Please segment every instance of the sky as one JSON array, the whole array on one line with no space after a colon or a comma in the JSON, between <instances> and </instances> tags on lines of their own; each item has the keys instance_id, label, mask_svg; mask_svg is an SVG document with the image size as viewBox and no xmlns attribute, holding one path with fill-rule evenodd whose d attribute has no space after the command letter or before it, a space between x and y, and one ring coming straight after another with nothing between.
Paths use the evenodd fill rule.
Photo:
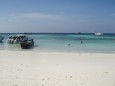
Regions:
<instances>
[{"instance_id":1,"label":"sky","mask_svg":"<svg viewBox=\"0 0 115 86\"><path fill-rule=\"evenodd\" d=\"M115 0L0 0L0 33L13 32L36 32L41 33L39 32L46 33L75 33L79 32L88 33L94 33L98 32L107 33L115 33Z\"/></svg>"}]
</instances>

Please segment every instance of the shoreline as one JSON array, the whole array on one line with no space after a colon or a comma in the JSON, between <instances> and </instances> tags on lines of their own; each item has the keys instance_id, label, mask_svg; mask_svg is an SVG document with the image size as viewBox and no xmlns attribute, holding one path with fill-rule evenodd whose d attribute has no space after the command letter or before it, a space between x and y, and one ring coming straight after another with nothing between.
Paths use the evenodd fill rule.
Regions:
<instances>
[{"instance_id":1,"label":"shoreline","mask_svg":"<svg viewBox=\"0 0 115 86\"><path fill-rule=\"evenodd\" d=\"M86 53L93 54L115 54L115 51L109 51L111 52L106 51L102 51L104 52L100 51L95 51L97 52L91 51L93 52L87 51L88 52L84 51L70 51L66 50L68 51L62 50L40 50L26 49L21 49L19 50L15 49L17 50L13 49L0 49L0 51L15 51L19 52L17 51L22 52L20 51L25 52L42 52L46 53L44 52L55 53L84 53L88 54Z\"/></svg>"}]
</instances>

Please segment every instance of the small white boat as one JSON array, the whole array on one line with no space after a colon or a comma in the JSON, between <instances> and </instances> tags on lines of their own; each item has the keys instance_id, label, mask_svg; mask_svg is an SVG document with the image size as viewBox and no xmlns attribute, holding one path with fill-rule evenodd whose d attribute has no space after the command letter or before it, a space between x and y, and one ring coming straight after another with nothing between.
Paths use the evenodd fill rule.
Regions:
<instances>
[{"instance_id":1,"label":"small white boat","mask_svg":"<svg viewBox=\"0 0 115 86\"><path fill-rule=\"evenodd\" d=\"M104 34L102 33L95 33L96 36L100 36Z\"/></svg>"}]
</instances>

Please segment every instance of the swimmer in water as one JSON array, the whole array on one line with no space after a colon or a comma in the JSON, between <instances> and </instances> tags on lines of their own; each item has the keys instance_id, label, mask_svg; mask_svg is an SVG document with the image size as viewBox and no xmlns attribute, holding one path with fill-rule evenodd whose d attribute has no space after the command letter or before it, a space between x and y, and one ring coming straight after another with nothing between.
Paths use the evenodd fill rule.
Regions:
<instances>
[{"instance_id":1,"label":"swimmer in water","mask_svg":"<svg viewBox=\"0 0 115 86\"><path fill-rule=\"evenodd\" d=\"M69 47L72 45L69 43L68 46Z\"/></svg>"}]
</instances>

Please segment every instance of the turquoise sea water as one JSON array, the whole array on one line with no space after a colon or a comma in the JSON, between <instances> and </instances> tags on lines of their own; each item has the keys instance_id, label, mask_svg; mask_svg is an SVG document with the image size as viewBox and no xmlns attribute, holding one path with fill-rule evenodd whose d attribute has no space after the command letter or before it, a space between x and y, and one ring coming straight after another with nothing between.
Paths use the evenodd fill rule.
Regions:
<instances>
[{"instance_id":1,"label":"turquoise sea water","mask_svg":"<svg viewBox=\"0 0 115 86\"><path fill-rule=\"evenodd\" d=\"M84 34L66 33L34 33L30 34L25 34L29 37L34 39L35 43L35 47L33 49L29 49L29 50L34 51L53 51L66 52L64 51L71 52L109 52L114 53L115 51L115 34L105 34L101 36L97 36L93 34L88 34L84 33ZM12 34L5 33L3 34L4 33L0 34L0 35L4 37L4 39L3 43L0 43L0 49L5 50L23 50L21 49L19 44L8 44L7 42L8 38L10 35L14 35L14 33ZM82 40L82 44L81 42Z\"/></svg>"}]
</instances>

